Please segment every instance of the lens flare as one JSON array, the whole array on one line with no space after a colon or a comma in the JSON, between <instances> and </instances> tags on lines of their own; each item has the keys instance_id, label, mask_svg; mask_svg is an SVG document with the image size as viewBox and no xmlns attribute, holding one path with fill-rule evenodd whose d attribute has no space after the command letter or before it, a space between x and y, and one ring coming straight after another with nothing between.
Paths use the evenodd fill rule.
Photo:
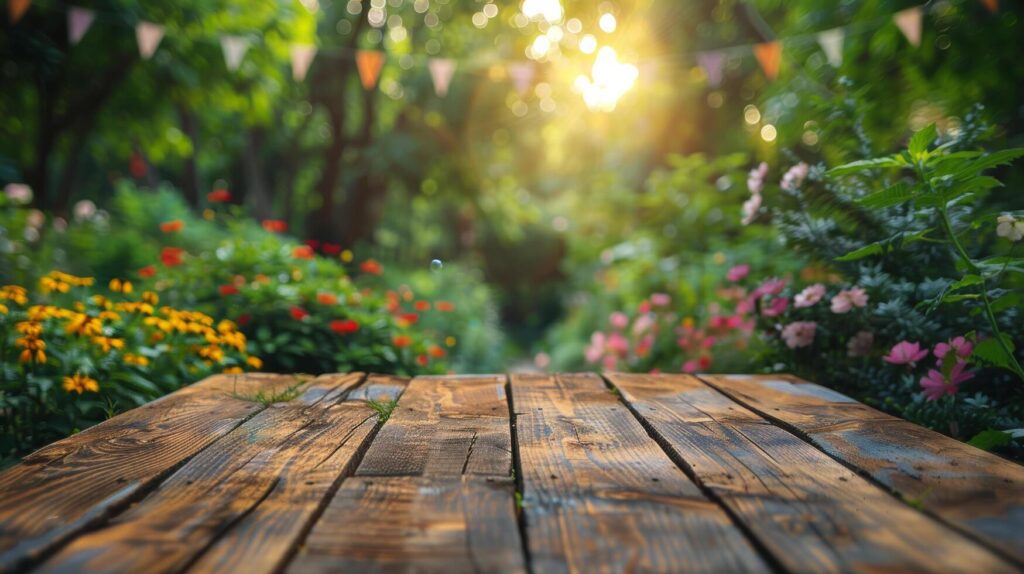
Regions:
<instances>
[{"instance_id":1,"label":"lens flare","mask_svg":"<svg viewBox=\"0 0 1024 574\"><path fill-rule=\"evenodd\" d=\"M590 76L582 75L578 76L574 84L577 91L581 93L588 108L592 110L609 112L615 109L619 99L634 86L639 74L638 68L631 64L619 62L617 54L613 48L605 46L598 51Z\"/></svg>"}]
</instances>

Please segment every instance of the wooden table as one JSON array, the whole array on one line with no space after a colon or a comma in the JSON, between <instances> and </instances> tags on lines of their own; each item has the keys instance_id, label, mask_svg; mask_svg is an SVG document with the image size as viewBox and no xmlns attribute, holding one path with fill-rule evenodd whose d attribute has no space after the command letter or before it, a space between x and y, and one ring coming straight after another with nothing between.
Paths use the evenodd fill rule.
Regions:
<instances>
[{"instance_id":1,"label":"wooden table","mask_svg":"<svg viewBox=\"0 0 1024 574\"><path fill-rule=\"evenodd\" d=\"M875 410L821 386L782 376L529 375L402 378L343 373L304 380L278 375L225 375L208 379L35 452L0 476L0 570L44 572L538 572L1024 572L1024 467ZM270 404L267 397L302 382L289 401ZM394 397L399 400L384 424L380 420Z\"/></svg>"}]
</instances>

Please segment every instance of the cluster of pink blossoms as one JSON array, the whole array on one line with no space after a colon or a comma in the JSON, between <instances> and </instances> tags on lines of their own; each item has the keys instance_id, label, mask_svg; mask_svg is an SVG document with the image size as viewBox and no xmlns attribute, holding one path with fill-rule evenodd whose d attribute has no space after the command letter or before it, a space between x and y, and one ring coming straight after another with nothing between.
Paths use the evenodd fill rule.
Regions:
<instances>
[{"instance_id":1,"label":"cluster of pink blossoms","mask_svg":"<svg viewBox=\"0 0 1024 574\"><path fill-rule=\"evenodd\" d=\"M959 385L974 378L974 373L967 370L967 360L973 352L973 344L961 335L949 341L937 344L931 352L936 359L936 368L929 369L926 375L921 378L919 382L926 399L934 401L945 395L954 395L959 389ZM892 364L914 366L929 355L929 350L916 342L903 341L894 345L884 360ZM954 353L952 364L947 373L944 364L950 352Z\"/></svg>"},{"instance_id":2,"label":"cluster of pink blossoms","mask_svg":"<svg viewBox=\"0 0 1024 574\"><path fill-rule=\"evenodd\" d=\"M592 334L590 344L584 349L584 356L587 362L593 364L600 363L604 369L615 370L622 361L628 362L649 356L659 330L658 313L668 308L671 302L670 295L655 292L649 299L644 301L638 306L636 319L632 320L623 312L614 312L609 317L610 330L606 332L599 331Z\"/></svg>"}]
</instances>

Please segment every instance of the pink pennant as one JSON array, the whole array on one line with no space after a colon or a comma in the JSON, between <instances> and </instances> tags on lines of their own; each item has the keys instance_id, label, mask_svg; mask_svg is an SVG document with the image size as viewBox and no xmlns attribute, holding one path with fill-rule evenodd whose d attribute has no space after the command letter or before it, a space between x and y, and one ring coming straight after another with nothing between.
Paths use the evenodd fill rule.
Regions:
<instances>
[{"instance_id":1,"label":"pink pennant","mask_svg":"<svg viewBox=\"0 0 1024 574\"><path fill-rule=\"evenodd\" d=\"M507 65L507 71L516 89L520 95L525 94L530 87L534 77L535 71L533 63L529 62L515 62Z\"/></svg>"},{"instance_id":2,"label":"pink pennant","mask_svg":"<svg viewBox=\"0 0 1024 574\"><path fill-rule=\"evenodd\" d=\"M301 81L305 78L309 68L317 52L317 47L312 45L292 45L290 51L291 62L293 74L293 78L297 81Z\"/></svg>"},{"instance_id":3,"label":"pink pennant","mask_svg":"<svg viewBox=\"0 0 1024 574\"><path fill-rule=\"evenodd\" d=\"M697 57L698 63L704 71L710 87L717 88L720 84L723 78L723 73L726 56L725 52L719 51L709 51L707 52L698 52Z\"/></svg>"},{"instance_id":4,"label":"pink pennant","mask_svg":"<svg viewBox=\"0 0 1024 574\"><path fill-rule=\"evenodd\" d=\"M136 26L136 33L139 50L142 58L147 60L152 57L160 43L164 35L164 27L150 22L141 21Z\"/></svg>"},{"instance_id":5,"label":"pink pennant","mask_svg":"<svg viewBox=\"0 0 1024 574\"><path fill-rule=\"evenodd\" d=\"M355 57L358 72L364 89L371 90L377 85L381 69L384 63L386 56L384 52L371 50L357 50Z\"/></svg>"},{"instance_id":6,"label":"pink pennant","mask_svg":"<svg viewBox=\"0 0 1024 574\"><path fill-rule=\"evenodd\" d=\"M457 63L452 59L440 58L433 58L428 61L428 68L436 94L440 97L444 97L448 92L451 80L455 71Z\"/></svg>"},{"instance_id":7,"label":"pink pennant","mask_svg":"<svg viewBox=\"0 0 1024 574\"><path fill-rule=\"evenodd\" d=\"M91 10L78 7L70 7L67 16L68 37L70 45L76 45L80 42L91 26L95 17L95 13Z\"/></svg>"},{"instance_id":8,"label":"pink pennant","mask_svg":"<svg viewBox=\"0 0 1024 574\"><path fill-rule=\"evenodd\" d=\"M920 45L922 32L922 19L923 9L919 6L895 13L893 17L895 23L910 43L912 45L916 47Z\"/></svg>"}]
</instances>

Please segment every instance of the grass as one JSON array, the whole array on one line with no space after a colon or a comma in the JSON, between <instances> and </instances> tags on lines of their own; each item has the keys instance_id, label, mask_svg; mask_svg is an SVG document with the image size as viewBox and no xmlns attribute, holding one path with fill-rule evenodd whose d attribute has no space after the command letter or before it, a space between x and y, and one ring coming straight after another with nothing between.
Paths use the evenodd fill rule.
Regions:
<instances>
[{"instance_id":1,"label":"grass","mask_svg":"<svg viewBox=\"0 0 1024 574\"><path fill-rule=\"evenodd\" d=\"M234 398L257 403L264 407L277 403L288 402L294 399L300 395L302 386L307 382L303 380L285 388L271 391L261 390L251 393L239 393L234 389L230 395Z\"/></svg>"},{"instance_id":2,"label":"grass","mask_svg":"<svg viewBox=\"0 0 1024 574\"><path fill-rule=\"evenodd\" d=\"M397 404L397 400L384 400L374 399L366 401L368 406L377 413L380 425L381 424L385 423L389 418L392 412Z\"/></svg>"}]
</instances>

